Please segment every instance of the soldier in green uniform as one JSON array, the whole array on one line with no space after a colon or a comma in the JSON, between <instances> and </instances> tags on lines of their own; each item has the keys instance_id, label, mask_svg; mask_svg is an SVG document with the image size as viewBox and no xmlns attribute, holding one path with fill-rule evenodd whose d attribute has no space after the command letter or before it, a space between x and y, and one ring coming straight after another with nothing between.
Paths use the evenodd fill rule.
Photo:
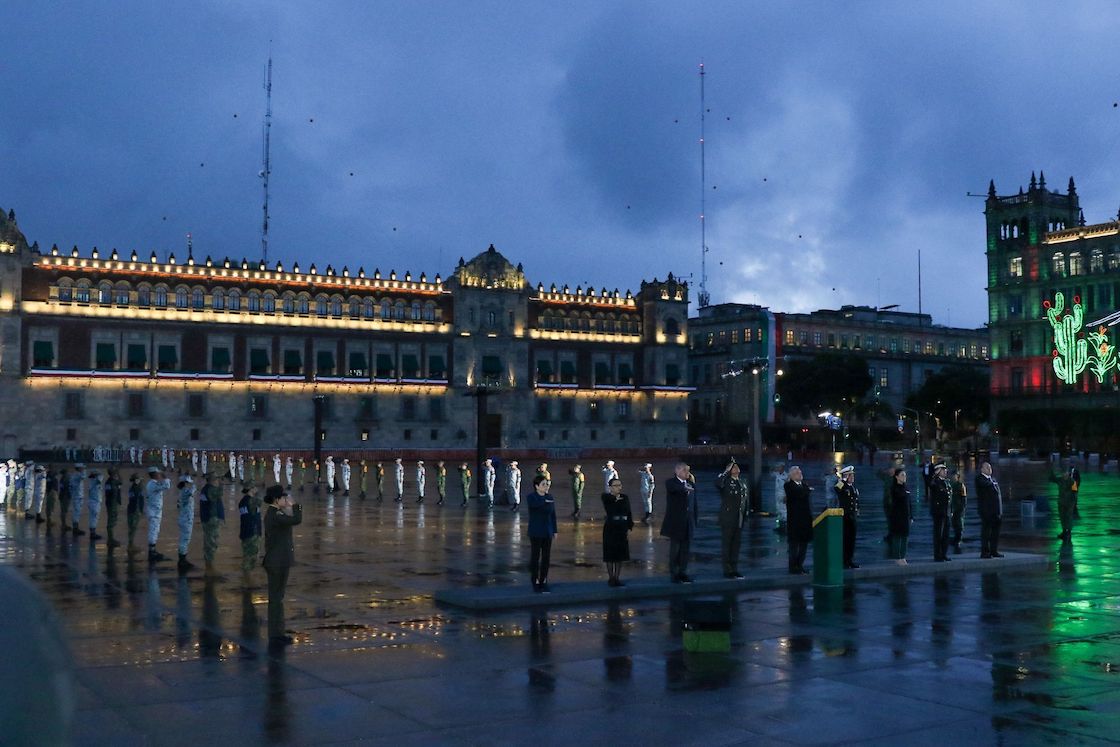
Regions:
<instances>
[{"instance_id":1,"label":"soldier in green uniform","mask_svg":"<svg viewBox=\"0 0 1120 747\"><path fill-rule=\"evenodd\" d=\"M377 489L377 502L380 503L383 501L384 493L384 484L385 472L383 464L380 461L376 463L375 474Z\"/></svg>"},{"instance_id":2,"label":"soldier in green uniform","mask_svg":"<svg viewBox=\"0 0 1120 747\"><path fill-rule=\"evenodd\" d=\"M437 461L436 472L436 480L437 492L439 497L437 505L443 505L446 497L446 476L447 472L444 461Z\"/></svg>"},{"instance_id":3,"label":"soldier in green uniform","mask_svg":"<svg viewBox=\"0 0 1120 747\"><path fill-rule=\"evenodd\" d=\"M933 473L929 483L927 496L933 525L933 553L935 562L945 562L950 560L946 555L949 542L949 527L951 519L952 501L952 487L946 476L946 465L940 462L933 466Z\"/></svg>"},{"instance_id":4,"label":"soldier in green uniform","mask_svg":"<svg viewBox=\"0 0 1120 747\"><path fill-rule=\"evenodd\" d=\"M206 473L204 486L199 494L200 521L202 525L204 538L204 550L205 576L214 576L214 561L219 541L220 525L225 519L224 506L220 488L212 475Z\"/></svg>"},{"instance_id":5,"label":"soldier in green uniform","mask_svg":"<svg viewBox=\"0 0 1120 747\"><path fill-rule=\"evenodd\" d=\"M1060 474L1051 474L1049 479L1058 485L1058 512L1062 530L1058 538L1067 541L1071 540L1073 514L1076 504L1077 493L1076 480L1073 469L1069 469Z\"/></svg>"},{"instance_id":6,"label":"soldier in green uniform","mask_svg":"<svg viewBox=\"0 0 1120 747\"><path fill-rule=\"evenodd\" d=\"M359 466L359 478L360 498L365 499L367 495L368 473L368 466L365 460L361 459Z\"/></svg>"},{"instance_id":7,"label":"soldier in green uniform","mask_svg":"<svg viewBox=\"0 0 1120 747\"><path fill-rule=\"evenodd\" d=\"M742 479L740 466L733 460L718 477L715 484L720 493L721 501L719 520L721 535L721 553L723 569L725 578L739 579L743 578L738 569L743 524L749 508L749 491L746 481Z\"/></svg>"},{"instance_id":8,"label":"soldier in green uniform","mask_svg":"<svg viewBox=\"0 0 1120 747\"><path fill-rule=\"evenodd\" d=\"M462 462L458 469L459 470L462 492L462 501L461 506L467 506L469 498L471 486L472 473L466 462Z\"/></svg>"},{"instance_id":9,"label":"soldier in green uniform","mask_svg":"<svg viewBox=\"0 0 1120 747\"><path fill-rule=\"evenodd\" d=\"M109 470L104 492L107 517L106 533L107 537L107 547L111 549L121 545L114 535L118 519L119 511L122 501L122 482L117 467L110 467Z\"/></svg>"},{"instance_id":10,"label":"soldier in green uniform","mask_svg":"<svg viewBox=\"0 0 1120 747\"><path fill-rule=\"evenodd\" d=\"M581 464L577 464L570 470L571 482L571 489L573 504L573 510L571 517L574 519L579 519L582 506L583 493L586 477L581 468Z\"/></svg>"},{"instance_id":11,"label":"soldier in green uniform","mask_svg":"<svg viewBox=\"0 0 1120 747\"><path fill-rule=\"evenodd\" d=\"M956 553L960 553L963 531L964 515L967 504L967 489L959 469L954 467L951 473L950 480L952 491L951 509L952 513L952 543Z\"/></svg>"},{"instance_id":12,"label":"soldier in green uniform","mask_svg":"<svg viewBox=\"0 0 1120 747\"><path fill-rule=\"evenodd\" d=\"M306 462L305 458L301 456L298 461L297 474L298 489L302 491L304 487L306 468Z\"/></svg>"}]
</instances>

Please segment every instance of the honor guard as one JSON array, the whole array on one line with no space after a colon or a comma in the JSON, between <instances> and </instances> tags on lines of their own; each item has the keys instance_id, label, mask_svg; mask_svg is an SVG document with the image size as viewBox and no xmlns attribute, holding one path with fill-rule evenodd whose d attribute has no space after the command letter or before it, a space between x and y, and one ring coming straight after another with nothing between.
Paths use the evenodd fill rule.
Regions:
<instances>
[{"instance_id":1,"label":"honor guard","mask_svg":"<svg viewBox=\"0 0 1120 747\"><path fill-rule=\"evenodd\" d=\"M327 492L331 493L335 492L335 477L336 467L334 462L333 455L329 455L326 459L325 464L325 471L327 487Z\"/></svg>"},{"instance_id":2,"label":"honor guard","mask_svg":"<svg viewBox=\"0 0 1120 747\"><path fill-rule=\"evenodd\" d=\"M580 516L582 505L583 495L586 479L586 475L582 471L580 464L576 464L570 471L571 481L571 488L573 507L572 518L578 520Z\"/></svg>"},{"instance_id":3,"label":"honor guard","mask_svg":"<svg viewBox=\"0 0 1120 747\"><path fill-rule=\"evenodd\" d=\"M611 480L618 478L618 473L615 468L615 464L613 460L608 460L603 467L602 472L604 479L604 493L608 493Z\"/></svg>"},{"instance_id":4,"label":"honor guard","mask_svg":"<svg viewBox=\"0 0 1120 747\"><path fill-rule=\"evenodd\" d=\"M286 484L289 489L293 486L293 474L294 466L292 457L290 455L285 458L284 470L285 472Z\"/></svg>"},{"instance_id":5,"label":"honor guard","mask_svg":"<svg viewBox=\"0 0 1120 747\"><path fill-rule=\"evenodd\" d=\"M640 492L645 512L642 521L643 523L648 524L652 518L653 496L655 488L655 479L652 473L652 463L646 463L639 469L640 485Z\"/></svg>"},{"instance_id":6,"label":"honor guard","mask_svg":"<svg viewBox=\"0 0 1120 747\"><path fill-rule=\"evenodd\" d=\"M208 465L208 454L204 449L200 453L200 469L203 474L209 474Z\"/></svg>"},{"instance_id":7,"label":"honor guard","mask_svg":"<svg viewBox=\"0 0 1120 747\"><path fill-rule=\"evenodd\" d=\"M128 503L126 508L127 550L130 556L135 554L138 550L134 540L136 531L139 525L145 502L143 489L140 483L140 476L134 472L130 478L128 492Z\"/></svg>"},{"instance_id":8,"label":"honor guard","mask_svg":"<svg viewBox=\"0 0 1120 747\"><path fill-rule=\"evenodd\" d=\"M512 460L509 464L507 485L512 505L511 510L515 512L519 509L520 499L520 494L522 478L521 471L516 460Z\"/></svg>"},{"instance_id":9,"label":"honor guard","mask_svg":"<svg viewBox=\"0 0 1120 747\"><path fill-rule=\"evenodd\" d=\"M191 469L192 473L197 473L199 466L199 454L197 449L191 449L190 452Z\"/></svg>"},{"instance_id":10,"label":"honor guard","mask_svg":"<svg viewBox=\"0 0 1120 747\"><path fill-rule=\"evenodd\" d=\"M425 497L426 485L426 472L423 460L418 460L416 467L416 478L418 493L417 503L423 503Z\"/></svg>"},{"instance_id":11,"label":"honor guard","mask_svg":"<svg viewBox=\"0 0 1120 747\"><path fill-rule=\"evenodd\" d=\"M364 500L367 496L368 478L368 466L365 459L361 459L359 465L359 480L360 498Z\"/></svg>"},{"instance_id":12,"label":"honor guard","mask_svg":"<svg viewBox=\"0 0 1120 747\"><path fill-rule=\"evenodd\" d=\"M107 541L107 547L111 549L117 547L121 544L115 537L115 531L122 502L122 483L118 469L114 467L109 469L104 492L107 517L106 531Z\"/></svg>"},{"instance_id":13,"label":"honor guard","mask_svg":"<svg viewBox=\"0 0 1120 747\"><path fill-rule=\"evenodd\" d=\"M74 536L82 536L86 533L78 527L85 499L85 463L78 463L74 465L74 470L70 477L69 483L70 487L72 532Z\"/></svg>"},{"instance_id":14,"label":"honor guard","mask_svg":"<svg viewBox=\"0 0 1120 747\"><path fill-rule=\"evenodd\" d=\"M490 458L484 460L482 470L483 492L483 496L486 502L487 508L492 508L494 504L495 470Z\"/></svg>"},{"instance_id":15,"label":"honor guard","mask_svg":"<svg viewBox=\"0 0 1120 747\"><path fill-rule=\"evenodd\" d=\"M281 468L282 462L280 454L278 452L273 455L273 472L275 484L281 484Z\"/></svg>"},{"instance_id":16,"label":"honor guard","mask_svg":"<svg viewBox=\"0 0 1120 747\"><path fill-rule=\"evenodd\" d=\"M88 509L89 535L91 543L102 537L95 532L102 505L104 493L104 486L103 475L98 471L92 471L90 475L87 500Z\"/></svg>"},{"instance_id":17,"label":"honor guard","mask_svg":"<svg viewBox=\"0 0 1120 747\"><path fill-rule=\"evenodd\" d=\"M350 496L351 468L348 458L344 458L342 461L341 470L341 477L343 492L344 496Z\"/></svg>"},{"instance_id":18,"label":"honor guard","mask_svg":"<svg viewBox=\"0 0 1120 747\"><path fill-rule=\"evenodd\" d=\"M394 473L396 492L395 502L399 504L403 502L404 484L404 469L401 457L394 460Z\"/></svg>"},{"instance_id":19,"label":"honor guard","mask_svg":"<svg viewBox=\"0 0 1120 747\"><path fill-rule=\"evenodd\" d=\"M947 555L947 551L949 543L949 529L951 516L952 487L946 476L946 465L940 462L934 465L929 483L928 497L930 514L933 521L933 553L935 562L944 562L950 560Z\"/></svg>"},{"instance_id":20,"label":"honor guard","mask_svg":"<svg viewBox=\"0 0 1120 747\"><path fill-rule=\"evenodd\" d=\"M149 477L145 487L145 511L148 522L148 539L149 551L148 558L150 562L154 562L165 559L163 555L156 551L162 516L164 493L171 488L170 479L163 478L158 468L153 466L148 469Z\"/></svg>"},{"instance_id":21,"label":"honor guard","mask_svg":"<svg viewBox=\"0 0 1120 747\"><path fill-rule=\"evenodd\" d=\"M447 472L444 461L437 461L436 472L436 480L438 499L437 505L443 505L446 497L446 478Z\"/></svg>"},{"instance_id":22,"label":"honor guard","mask_svg":"<svg viewBox=\"0 0 1120 747\"><path fill-rule=\"evenodd\" d=\"M461 506L465 508L468 504L470 494L472 477L472 473L467 463L463 461L458 468L462 492L462 501Z\"/></svg>"},{"instance_id":23,"label":"honor guard","mask_svg":"<svg viewBox=\"0 0 1120 747\"><path fill-rule=\"evenodd\" d=\"M178 484L179 496L177 501L179 538L178 547L178 571L183 574L195 566L186 559L192 534L194 515L194 499L195 491L192 477L188 475L182 475Z\"/></svg>"},{"instance_id":24,"label":"honor guard","mask_svg":"<svg viewBox=\"0 0 1120 747\"><path fill-rule=\"evenodd\" d=\"M376 499L379 504L383 501L384 493L384 486L385 470L383 465L380 461L376 463L375 470L375 476L377 491Z\"/></svg>"},{"instance_id":25,"label":"honor guard","mask_svg":"<svg viewBox=\"0 0 1120 747\"><path fill-rule=\"evenodd\" d=\"M243 484L245 480L245 458L243 454L237 456L237 472L238 478Z\"/></svg>"}]
</instances>

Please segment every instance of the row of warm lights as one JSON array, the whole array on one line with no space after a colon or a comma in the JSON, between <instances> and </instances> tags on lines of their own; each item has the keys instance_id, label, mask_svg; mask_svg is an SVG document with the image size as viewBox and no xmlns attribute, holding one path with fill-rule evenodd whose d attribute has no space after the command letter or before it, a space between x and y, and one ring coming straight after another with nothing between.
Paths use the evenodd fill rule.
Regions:
<instances>
[{"instance_id":1,"label":"row of warm lights","mask_svg":"<svg viewBox=\"0 0 1120 747\"><path fill-rule=\"evenodd\" d=\"M1042 244L1050 244L1063 243L1083 238L1093 238L1120 234L1120 222L1114 221L1106 223L1089 226L1080 226L1047 234L1043 240Z\"/></svg>"},{"instance_id":2,"label":"row of warm lights","mask_svg":"<svg viewBox=\"0 0 1120 747\"><path fill-rule=\"evenodd\" d=\"M574 294L570 290L566 284L560 291L556 285L552 284L549 291L545 291L543 283L537 287L539 301L570 301L574 299L586 300L591 303L597 303L603 305L615 305L636 306L636 302L631 291L627 290L624 298L617 287L613 292L609 291L604 287L598 294L592 286L585 291L578 285Z\"/></svg>"},{"instance_id":3,"label":"row of warm lights","mask_svg":"<svg viewBox=\"0 0 1120 747\"><path fill-rule=\"evenodd\" d=\"M215 272L201 273L198 268L233 270L242 270L242 277L248 277L251 270L252 277L258 279L275 279L277 275L282 275L284 280L299 280L300 270L297 262L291 272L285 272L281 262L277 262L274 270L270 271L262 261L253 266L244 258L239 265L226 258L218 265L208 256L202 265L196 265L192 256L188 258L186 267L195 268L194 273L215 276ZM73 249L69 258L62 257L55 246L51 251L51 258L38 261L41 266L90 267L100 267L106 269L142 271L137 265L145 264L138 259L137 253L133 251L126 267L114 248L108 261L100 260L98 250L94 247L90 261L79 258L77 248ZM386 285L379 269L375 269L371 283L363 267L358 270L357 279L366 282L354 283L347 266L343 268L340 275L328 264L325 276L319 276L316 265L312 264L305 278L311 277L339 284L381 287L404 287ZM149 264L157 266L159 272L184 274L183 266L177 265L174 254L170 255L166 264L161 265L153 251ZM417 287L442 289L442 277L437 274L432 285L428 283L425 273L421 273ZM391 270L387 281L397 282L397 273ZM403 283L412 283L411 272L406 272Z\"/></svg>"}]
</instances>

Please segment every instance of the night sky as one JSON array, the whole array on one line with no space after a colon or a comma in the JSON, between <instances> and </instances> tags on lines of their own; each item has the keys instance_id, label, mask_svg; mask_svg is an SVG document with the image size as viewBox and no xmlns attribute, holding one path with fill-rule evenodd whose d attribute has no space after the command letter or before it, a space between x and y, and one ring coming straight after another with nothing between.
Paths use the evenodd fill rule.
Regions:
<instances>
[{"instance_id":1,"label":"night sky","mask_svg":"<svg viewBox=\"0 0 1120 747\"><path fill-rule=\"evenodd\" d=\"M1116 3L707 2L422 3L114 2L9 2L2 11L5 45L0 61L0 207L15 210L24 233L44 246L185 254L185 235L193 233L196 257L260 258L263 72L272 44L273 82L271 262L449 274L457 263L493 245L526 270L529 281L637 290L642 278L691 274L695 300L700 271L699 62L706 74L709 280L712 302L756 302L780 311L803 311L849 303L917 308L917 253L923 257L923 306L936 323L975 326L986 322L983 198L991 178L1001 194L1015 193L1039 169L1053 190L1075 177L1088 223L1108 221L1120 206L1120 92L1115 35L1120 9Z\"/></svg>"}]
</instances>

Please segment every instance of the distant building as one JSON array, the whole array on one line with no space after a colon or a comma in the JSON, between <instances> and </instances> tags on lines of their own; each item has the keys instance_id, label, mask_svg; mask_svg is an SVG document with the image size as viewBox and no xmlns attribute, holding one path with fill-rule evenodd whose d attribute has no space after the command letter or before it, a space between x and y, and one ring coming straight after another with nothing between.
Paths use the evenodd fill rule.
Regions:
<instances>
[{"instance_id":1,"label":"distant building","mask_svg":"<svg viewBox=\"0 0 1120 747\"><path fill-rule=\"evenodd\" d=\"M766 364L758 368L761 422L772 422L782 407L773 408L777 377L772 375L790 360L809 359L823 353L851 353L865 359L873 384L867 396L877 398L899 413L909 395L918 390L929 376L947 366L960 365L987 368L989 353L987 330L933 326L930 315L845 305L838 310L820 310L809 313L783 313L748 304L723 304L702 309L690 322L690 374L696 392L690 397L692 435L703 434L718 438L726 432L741 437L751 419L754 396L751 366L741 376L725 377L729 369L742 368L741 360L759 360Z\"/></svg>"},{"instance_id":2,"label":"distant building","mask_svg":"<svg viewBox=\"0 0 1120 747\"><path fill-rule=\"evenodd\" d=\"M1006 435L1051 439L1088 436L1103 440L1116 432L1118 407L1116 368L1110 367L1100 381L1088 370L1078 370L1067 383L1058 378L1055 366L1056 347L1055 332L1046 314L1060 291L1067 312L1076 301L1082 305L1083 327L1074 338L1082 340L1100 328L1093 324L1117 311L1120 294L1120 221L1085 226L1074 181L1071 177L1065 193L1047 188L1044 174L1032 175L1028 187L1008 196L999 196L992 181L985 205L989 312L989 326L991 331L993 416ZM1105 334L1116 344L1110 328L1105 326ZM1091 356L1099 345L1088 345Z\"/></svg>"},{"instance_id":3,"label":"distant building","mask_svg":"<svg viewBox=\"0 0 1120 747\"><path fill-rule=\"evenodd\" d=\"M606 446L617 449L677 446L686 443L687 285L672 278L643 282L638 293L536 285L492 246L469 261L461 260L450 277L293 267L244 261L142 258L110 252L45 252L29 247L12 214L0 215L0 401L9 415L0 428L0 447L6 457L20 447L41 448L82 444L171 445L204 448L310 448L313 440L313 397L326 396L326 448L472 449L476 439L476 391L489 390L483 424L487 447L513 449Z\"/></svg>"}]
</instances>

